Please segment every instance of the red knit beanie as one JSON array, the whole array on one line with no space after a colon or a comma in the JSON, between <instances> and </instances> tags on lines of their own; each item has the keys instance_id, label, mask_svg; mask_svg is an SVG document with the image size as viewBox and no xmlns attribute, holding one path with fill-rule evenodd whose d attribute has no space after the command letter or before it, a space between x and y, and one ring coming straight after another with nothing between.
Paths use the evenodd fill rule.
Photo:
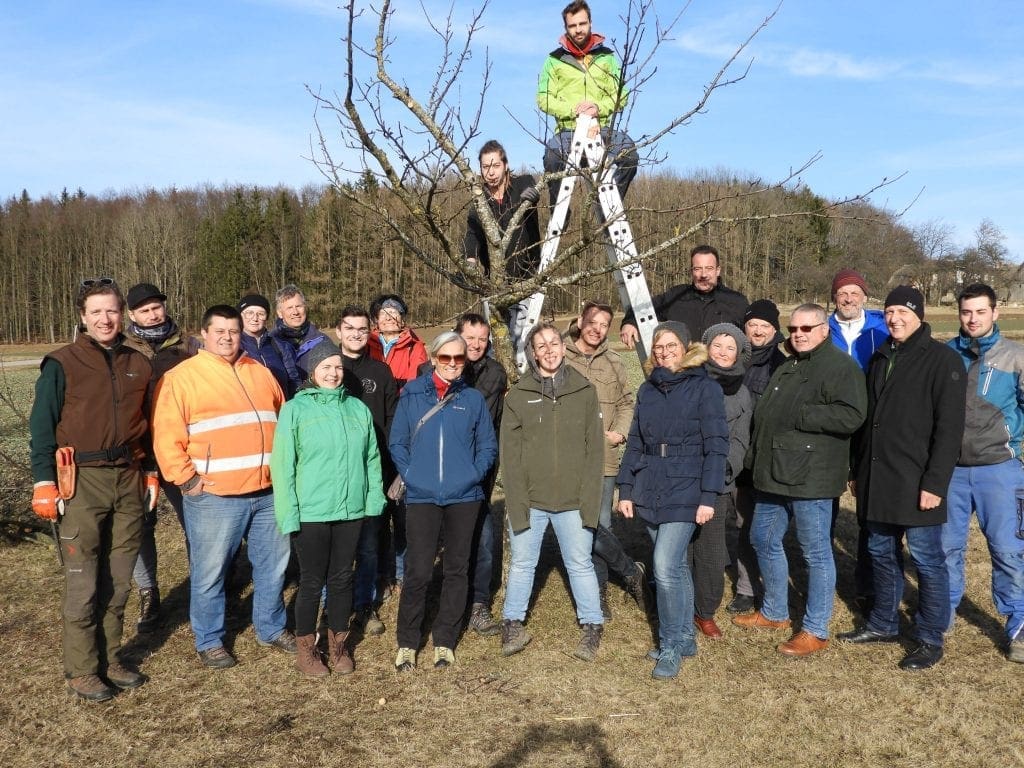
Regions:
<instances>
[{"instance_id":1,"label":"red knit beanie","mask_svg":"<svg viewBox=\"0 0 1024 768\"><path fill-rule=\"evenodd\" d=\"M836 274L833 280L831 294L833 299L840 288L849 285L856 285L864 292L865 296L869 293L866 282L861 274L852 269L843 269Z\"/></svg>"}]
</instances>

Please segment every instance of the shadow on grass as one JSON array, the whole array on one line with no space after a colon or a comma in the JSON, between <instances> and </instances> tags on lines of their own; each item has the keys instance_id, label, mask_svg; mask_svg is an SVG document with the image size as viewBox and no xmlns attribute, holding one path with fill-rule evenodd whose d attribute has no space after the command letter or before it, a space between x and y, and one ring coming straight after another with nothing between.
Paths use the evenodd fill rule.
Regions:
<instances>
[{"instance_id":1,"label":"shadow on grass","mask_svg":"<svg viewBox=\"0 0 1024 768\"><path fill-rule=\"evenodd\" d=\"M584 764L598 768L617 768L622 765L612 757L606 743L605 735L600 727L593 723L578 723L552 724L545 723L531 726L495 761L490 764L490 768L514 768L528 762L535 762L535 755L545 755L556 762L559 755L571 753L576 763L582 752L590 753L589 758Z\"/></svg>"}]
</instances>

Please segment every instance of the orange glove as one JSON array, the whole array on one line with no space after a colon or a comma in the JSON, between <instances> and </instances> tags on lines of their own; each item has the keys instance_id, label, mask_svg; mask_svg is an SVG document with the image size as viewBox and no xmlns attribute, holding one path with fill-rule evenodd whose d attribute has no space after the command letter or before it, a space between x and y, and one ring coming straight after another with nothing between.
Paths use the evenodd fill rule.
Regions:
<instances>
[{"instance_id":1,"label":"orange glove","mask_svg":"<svg viewBox=\"0 0 1024 768\"><path fill-rule=\"evenodd\" d=\"M156 508L158 501L160 488L158 475L155 473L143 473L142 482L142 498L144 511L151 512Z\"/></svg>"},{"instance_id":2,"label":"orange glove","mask_svg":"<svg viewBox=\"0 0 1024 768\"><path fill-rule=\"evenodd\" d=\"M60 497L55 483L45 481L35 485L33 490L32 507L34 513L40 518L53 521L57 520L59 513L63 511L64 502Z\"/></svg>"}]
</instances>

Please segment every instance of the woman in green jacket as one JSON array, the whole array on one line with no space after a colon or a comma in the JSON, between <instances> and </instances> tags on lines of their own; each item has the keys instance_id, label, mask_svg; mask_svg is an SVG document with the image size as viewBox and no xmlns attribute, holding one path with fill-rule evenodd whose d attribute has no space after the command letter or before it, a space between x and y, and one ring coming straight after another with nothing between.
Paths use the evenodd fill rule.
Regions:
<instances>
[{"instance_id":1,"label":"woman in green jacket","mask_svg":"<svg viewBox=\"0 0 1024 768\"><path fill-rule=\"evenodd\" d=\"M275 514L281 532L292 537L300 567L300 578L295 607L298 670L307 676L322 677L329 673L316 647L316 626L322 592L326 583L330 667L337 673L348 674L355 668L347 642L348 622L352 607L353 562L364 516L379 516L386 502L382 489L380 459L370 410L356 397L349 396L341 386L343 374L341 352L325 337L300 358L304 369L309 371L309 383L281 408L276 429L271 460Z\"/></svg>"}]
</instances>

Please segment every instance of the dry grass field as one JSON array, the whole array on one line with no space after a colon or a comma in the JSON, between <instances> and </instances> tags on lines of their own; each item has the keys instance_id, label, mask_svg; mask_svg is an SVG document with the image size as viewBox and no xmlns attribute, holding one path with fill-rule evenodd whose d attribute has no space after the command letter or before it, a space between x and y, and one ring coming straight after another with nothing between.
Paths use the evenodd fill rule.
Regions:
<instances>
[{"instance_id":1,"label":"dry grass field","mask_svg":"<svg viewBox=\"0 0 1024 768\"><path fill-rule=\"evenodd\" d=\"M1024 764L1024 666L1007 663L1000 648L1001 624L989 597L990 565L980 532L972 530L967 593L941 665L919 674L898 671L901 648L833 646L811 659L785 659L773 650L784 634L745 632L731 625L723 609L717 617L727 636L717 643L701 639L699 656L685 662L678 680L661 684L650 679L651 630L639 610L612 587L614 621L607 626L598 661L589 665L570 657L578 635L565 580L552 545L545 548L529 619L534 642L519 656L501 658L498 639L466 634L456 650L457 664L443 672L431 669L429 640L416 671L399 675L393 670L395 601L383 606L386 635L358 642L355 675L312 682L297 676L292 658L257 645L249 619L251 596L245 567L238 569L229 604L229 643L241 663L221 673L202 668L194 652L187 614L188 577L182 534L170 509L164 509L157 531L165 618L156 633L142 638L135 635L136 597L128 603L126 652L150 679L146 685L103 704L82 703L66 694L60 666L59 606L62 584L51 540L24 524L5 523L0 541L0 720L0 766L118 766L258 768L273 766L417 766L560 767L692 766L734 768L749 766L891 766L901 768L960 765L1002 767ZM847 497L837 532L838 593L831 630L838 633L854 625L850 607L855 526ZM6 467L0 470L0 508L7 519L28 507L24 478ZM5 409L0 409L0 450L22 457L26 450L24 427ZM35 371L11 371L4 386L27 405ZM793 616L801 615L805 580L798 554L791 551ZM621 521L616 523L634 557L650 559L647 538ZM905 598L912 608L917 595L910 575Z\"/></svg>"}]
</instances>

